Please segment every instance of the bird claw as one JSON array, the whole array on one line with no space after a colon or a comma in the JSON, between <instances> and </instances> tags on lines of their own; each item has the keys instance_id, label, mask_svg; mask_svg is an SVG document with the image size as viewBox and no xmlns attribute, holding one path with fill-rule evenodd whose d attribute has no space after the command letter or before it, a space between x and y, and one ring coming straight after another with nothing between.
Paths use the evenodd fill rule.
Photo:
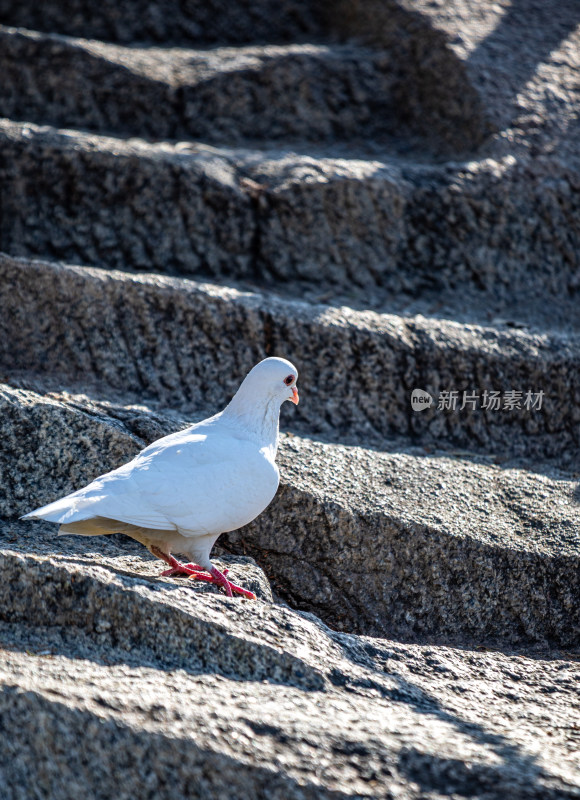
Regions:
<instances>
[{"instance_id":1,"label":"bird claw","mask_svg":"<svg viewBox=\"0 0 580 800\"><path fill-rule=\"evenodd\" d=\"M171 568L160 573L160 576L167 577L190 577L195 578L201 571L203 580L204 568L199 565L191 563L186 564L180 564L177 566ZM226 569L222 572L225 576L230 570Z\"/></svg>"},{"instance_id":2,"label":"bird claw","mask_svg":"<svg viewBox=\"0 0 580 800\"><path fill-rule=\"evenodd\" d=\"M175 575L186 575L193 580L199 580L216 585L221 586L225 589L227 596L233 597L233 594L239 594L248 599L257 599L254 593L229 581L225 576L228 574L229 570L225 568L222 573L215 569L216 575L214 575L213 569L211 575L201 572L181 572L178 570L169 570L162 574L171 573Z\"/></svg>"},{"instance_id":3,"label":"bird claw","mask_svg":"<svg viewBox=\"0 0 580 800\"><path fill-rule=\"evenodd\" d=\"M182 576L189 577L194 575L197 573L193 570L189 570L182 567L178 567L176 568L171 568L161 572L159 576L166 577L175 577Z\"/></svg>"},{"instance_id":4,"label":"bird claw","mask_svg":"<svg viewBox=\"0 0 580 800\"><path fill-rule=\"evenodd\" d=\"M197 564L192 563L188 563L183 565L184 566L189 569L191 569L199 572L200 570L201 572L205 571L205 568Z\"/></svg>"},{"instance_id":5,"label":"bird claw","mask_svg":"<svg viewBox=\"0 0 580 800\"><path fill-rule=\"evenodd\" d=\"M163 552L160 548L155 546L150 548L153 555L157 556L170 565L170 569L163 571L160 576L167 577L185 576L195 580L199 580L221 586L225 589L227 596L232 597L236 593L248 599L257 599L254 593L239 586L233 583L226 578L229 570L225 569L221 573L217 568L213 567L207 571L199 565L191 563L185 564L181 564L172 556Z\"/></svg>"},{"instance_id":6,"label":"bird claw","mask_svg":"<svg viewBox=\"0 0 580 800\"><path fill-rule=\"evenodd\" d=\"M226 579L227 569L222 573L214 567L211 570L211 577L209 578L209 582L222 586L226 591L227 597L233 597L233 594L239 594L248 599L257 599L254 593L239 586Z\"/></svg>"},{"instance_id":7,"label":"bird claw","mask_svg":"<svg viewBox=\"0 0 580 800\"><path fill-rule=\"evenodd\" d=\"M257 599L254 593L227 580L226 576L230 570L226 569L221 572L215 568L211 569L211 574L196 571L204 569L195 565L187 564L164 571L162 575L167 577L180 576L185 576L193 580L198 580L220 586L224 588L228 597L233 597L234 594L238 594L248 599Z\"/></svg>"}]
</instances>

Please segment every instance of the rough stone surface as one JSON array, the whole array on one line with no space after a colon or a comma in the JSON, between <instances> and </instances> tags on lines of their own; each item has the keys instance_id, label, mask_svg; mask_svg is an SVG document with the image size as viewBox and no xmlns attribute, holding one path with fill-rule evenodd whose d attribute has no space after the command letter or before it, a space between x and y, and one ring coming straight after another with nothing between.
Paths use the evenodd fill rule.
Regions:
<instances>
[{"instance_id":1,"label":"rough stone surface","mask_svg":"<svg viewBox=\"0 0 580 800\"><path fill-rule=\"evenodd\" d=\"M392 52L391 73L395 82L395 106L403 108L405 120L428 137L438 139L439 148L463 151L478 146L492 130L481 102L478 83L470 82L464 52L453 46L454 39L440 22L434 25L419 3L396 0L315 0L311 2L273 3L269 0L252 3L185 3L165 0L154 4L143 2L104 3L98 6L84 0L77 0L65 10L59 3L47 2L40 9L33 3L2 0L0 7L0 22L39 30L132 44L145 41L167 44L196 45L321 41L342 41L355 39L379 50Z\"/></svg>"},{"instance_id":2,"label":"rough stone surface","mask_svg":"<svg viewBox=\"0 0 580 800\"><path fill-rule=\"evenodd\" d=\"M3 3L0 19L57 32L49 35L3 29L3 113L70 126L81 125L138 136L202 135L217 145L254 141L255 151L211 150L194 144L152 147L86 135L4 127L0 143L3 217L0 246L14 253L47 255L95 265L257 278L287 284L301 279L362 295L379 293L384 306L395 292L460 306L511 310L517 293L519 317L560 323L557 308L575 316L579 288L578 189L580 185L578 151L580 37L577 3L565 0L554 9L537 0L508 3L400 1L285 4L272 15L269 3L223 7L127 3L115 8L78 2L73 10L51 2L34 11L25 4ZM218 48L193 57L185 49L127 48L59 37L64 32L133 43L141 37L172 43L171 25L179 26L189 19L185 43L264 42L258 19L270 26L269 42L284 40L288 58L268 47ZM372 104L387 96L372 83L378 74L389 98L380 115ZM365 52L370 72L344 54ZM379 129L393 133L388 144L376 144ZM152 15L158 19L157 36L146 34ZM346 138L350 144L341 153L335 142ZM357 45L336 44L355 37Z\"/></svg>"},{"instance_id":3,"label":"rough stone surface","mask_svg":"<svg viewBox=\"0 0 580 800\"><path fill-rule=\"evenodd\" d=\"M578 797L579 774L576 760L579 670L575 655L541 649L535 652L480 652L437 646L411 645L334 633L314 617L262 602L242 602L128 575L122 570L62 557L47 558L3 550L0 559L0 638L2 649L0 708L1 743L0 787L5 798L75 797L243 798L418 798L460 797L561 799Z\"/></svg>"},{"instance_id":4,"label":"rough stone surface","mask_svg":"<svg viewBox=\"0 0 580 800\"><path fill-rule=\"evenodd\" d=\"M223 537L225 548L254 556L272 578L276 591L298 607L314 611L336 628L367 633L454 640L523 642L547 640L571 647L580 639L579 523L580 513L574 482L552 470L546 474L530 473L509 464L498 467L483 459L468 461L446 454L427 455L424 450L379 452L322 443L290 435L283 439L280 457L281 490L269 509L248 527ZM0 464L0 516L13 518L73 490L131 458L142 446L126 428L135 424L135 409L125 410L125 423L94 410L71 397L58 400L6 387L0 394L2 457ZM164 420L167 433L176 425Z\"/></svg>"},{"instance_id":5,"label":"rough stone surface","mask_svg":"<svg viewBox=\"0 0 580 800\"><path fill-rule=\"evenodd\" d=\"M575 0L303 0L35 2L0 1L0 185L0 269L0 798L113 798L439 800L580 798L578 692L580 632L579 447L580 136L580 7ZM300 371L301 405L282 412L281 490L270 508L250 526L220 539L214 558L259 600L228 599L214 586L158 576L162 565L128 537L56 537L54 525L17 522L17 515L73 489L129 458L144 444L219 409L254 362L273 353L292 358ZM543 407L534 411L411 411L410 394L415 387L440 392L544 391Z\"/></svg>"},{"instance_id":6,"label":"rough stone surface","mask_svg":"<svg viewBox=\"0 0 580 800\"><path fill-rule=\"evenodd\" d=\"M5 136L0 147L0 170L5 180L1 202L0 245L5 250L21 253L32 251L55 255L68 252L73 260L91 263L109 262L111 266L132 265L139 269L172 270L246 274L252 259L251 251L253 214L251 200L234 181L232 168L222 159L203 152L199 157L183 156L174 148L159 146L152 153L143 141L106 140L105 148L95 138L69 133L56 133L26 125L3 124ZM37 157L26 157L31 144Z\"/></svg>"},{"instance_id":7,"label":"rough stone surface","mask_svg":"<svg viewBox=\"0 0 580 800\"><path fill-rule=\"evenodd\" d=\"M491 140L490 147L512 151L527 152L534 156L542 152L555 153L561 160L578 157L577 136L579 98L577 72L580 65L580 10L575 0L563 0L557 3L545 3L540 0L502 0L498 2L479 2L475 0L456 0L444 3L433 3L428 0L410 0L404 4L418 13L424 22L428 21L446 37L450 48L465 66L469 83L476 87L487 116L497 133Z\"/></svg>"},{"instance_id":8,"label":"rough stone surface","mask_svg":"<svg viewBox=\"0 0 580 800\"><path fill-rule=\"evenodd\" d=\"M322 28L310 10L309 3L292 0L261 0L257 2L239 2L233 3L216 0L200 3L193 0L151 3L146 0L130 0L126 2L106 1L98 5L86 0L73 0L66 8L59 2L47 2L41 7L32 2L16 2L2 0L0 15L2 23L90 38L130 43L137 41L184 43L226 42L236 44L258 41L290 41L322 34Z\"/></svg>"},{"instance_id":9,"label":"rough stone surface","mask_svg":"<svg viewBox=\"0 0 580 800\"><path fill-rule=\"evenodd\" d=\"M47 255L74 263L253 280L291 286L296 281L315 281L322 287L371 293L376 286L383 308L393 292L432 299L436 289L449 304L464 284L474 306L513 310L513 293L521 294L523 318L547 317L552 325L562 324L553 302L577 302L579 275L577 230L579 171L544 154L531 161L511 155L440 165L409 164L376 154L373 159L303 154L281 149L273 152L223 149L187 143L149 144L141 140L123 140L2 121L0 128L1 225L0 248L15 255ZM554 298L551 309L543 302L547 295Z\"/></svg>"},{"instance_id":10,"label":"rough stone surface","mask_svg":"<svg viewBox=\"0 0 580 800\"><path fill-rule=\"evenodd\" d=\"M199 139L228 145L265 139L315 141L359 138L362 127L367 137L378 138L411 131L406 123L409 115L397 89L395 67L388 52L349 45L297 45L199 50L122 47L11 28L0 28L0 61L4 78L0 92L0 116L72 128L86 128L96 132L135 135L153 139ZM23 75L23 65L28 65L29 71Z\"/></svg>"},{"instance_id":11,"label":"rough stone surface","mask_svg":"<svg viewBox=\"0 0 580 800\"><path fill-rule=\"evenodd\" d=\"M303 402L291 412L282 411L294 430L313 433L340 441L381 446L385 437L407 436L423 446L460 447L493 454L501 460L514 455L552 459L577 470L580 421L579 343L577 335L462 325L420 317L403 317L277 299L259 294L157 276L149 277L16 260L0 255L0 307L0 367L8 375L22 369L82 387L92 385L94 394L110 391L190 413L218 408L230 399L242 375L266 355L283 355L299 365L300 384L305 390ZM480 392L487 390L545 392L541 409L485 410L480 408L446 411L433 408L419 414L410 410L412 389L421 387L436 396L443 391Z\"/></svg>"}]
</instances>

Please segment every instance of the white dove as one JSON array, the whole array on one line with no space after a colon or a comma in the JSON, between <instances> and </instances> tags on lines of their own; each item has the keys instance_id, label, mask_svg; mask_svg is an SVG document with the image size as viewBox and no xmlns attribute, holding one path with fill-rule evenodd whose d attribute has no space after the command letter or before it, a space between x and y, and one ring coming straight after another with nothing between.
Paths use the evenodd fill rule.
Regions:
<instances>
[{"instance_id":1,"label":"white dove","mask_svg":"<svg viewBox=\"0 0 580 800\"><path fill-rule=\"evenodd\" d=\"M297 369L283 358L266 358L249 372L231 401L223 411L186 429L158 440L139 453L132 461L96 479L82 489L25 515L21 519L41 519L60 523L59 534L97 535L123 533L145 545L151 553L165 561L171 567L161 575L186 575L223 586L228 596L236 593L255 600L253 593L230 582L210 561L210 552L219 535L246 525L258 516L274 498L279 482L279 473L275 460L278 444L280 406L286 399L298 405ZM172 551L184 554L196 563L181 564L172 555Z\"/></svg>"}]
</instances>

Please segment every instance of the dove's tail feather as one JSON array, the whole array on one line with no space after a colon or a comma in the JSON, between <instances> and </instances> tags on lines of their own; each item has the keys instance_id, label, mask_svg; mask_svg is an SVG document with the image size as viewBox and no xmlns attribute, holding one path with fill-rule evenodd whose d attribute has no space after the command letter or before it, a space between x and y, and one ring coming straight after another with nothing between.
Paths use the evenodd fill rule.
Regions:
<instances>
[{"instance_id":1,"label":"dove's tail feather","mask_svg":"<svg viewBox=\"0 0 580 800\"><path fill-rule=\"evenodd\" d=\"M58 535L65 535L72 534L84 536L107 535L109 534L122 533L138 539L140 541L146 529L138 526L108 518L100 517L94 517L89 519L61 524L59 528Z\"/></svg>"},{"instance_id":2,"label":"dove's tail feather","mask_svg":"<svg viewBox=\"0 0 580 800\"><path fill-rule=\"evenodd\" d=\"M96 517L91 519L83 520L61 524L58 531L58 535L64 535L73 534L83 536L105 535L109 534L126 532L123 529L128 526L124 523L117 523L113 520Z\"/></svg>"},{"instance_id":3,"label":"dove's tail feather","mask_svg":"<svg viewBox=\"0 0 580 800\"><path fill-rule=\"evenodd\" d=\"M98 502L100 498L76 498L66 497L24 515L21 519L26 520L34 519L60 523L58 535L74 534L84 536L105 535L119 533L123 533L141 541L147 528L142 526L98 515Z\"/></svg>"},{"instance_id":4,"label":"dove's tail feather","mask_svg":"<svg viewBox=\"0 0 580 800\"><path fill-rule=\"evenodd\" d=\"M20 518L24 520L38 519L57 523L74 522L89 519L96 516L95 511L95 506L101 498L95 497L90 497L80 498L69 495L40 508L36 509Z\"/></svg>"},{"instance_id":5,"label":"dove's tail feather","mask_svg":"<svg viewBox=\"0 0 580 800\"><path fill-rule=\"evenodd\" d=\"M156 531L160 536L175 535L176 527L163 515L149 509L129 509L120 502L114 502L115 498L104 496L102 491L88 496L82 490L32 511L20 518L24 520L44 520L60 524L59 534L74 534L88 536L123 533L147 545L151 538L151 532Z\"/></svg>"},{"instance_id":6,"label":"dove's tail feather","mask_svg":"<svg viewBox=\"0 0 580 800\"><path fill-rule=\"evenodd\" d=\"M98 523L96 519L83 519L76 522L66 522L58 528L58 536L65 536L70 533L74 533L78 536L104 536L108 533L116 533L116 531L106 530Z\"/></svg>"},{"instance_id":7,"label":"dove's tail feather","mask_svg":"<svg viewBox=\"0 0 580 800\"><path fill-rule=\"evenodd\" d=\"M149 548L154 544L164 549L163 542L176 536L175 531L169 530L154 530L109 518L97 516L89 519L61 524L57 535L65 535L96 536L120 533L130 537Z\"/></svg>"}]
</instances>

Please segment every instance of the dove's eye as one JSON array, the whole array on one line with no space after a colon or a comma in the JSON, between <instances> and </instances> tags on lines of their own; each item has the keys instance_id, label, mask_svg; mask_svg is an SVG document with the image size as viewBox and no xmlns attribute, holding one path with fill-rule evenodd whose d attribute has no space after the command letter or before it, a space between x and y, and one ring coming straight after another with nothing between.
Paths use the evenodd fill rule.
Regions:
<instances>
[{"instance_id":1,"label":"dove's eye","mask_svg":"<svg viewBox=\"0 0 580 800\"><path fill-rule=\"evenodd\" d=\"M293 375L289 375L284 379L284 383L289 386L293 381L294 380L294 376Z\"/></svg>"}]
</instances>

